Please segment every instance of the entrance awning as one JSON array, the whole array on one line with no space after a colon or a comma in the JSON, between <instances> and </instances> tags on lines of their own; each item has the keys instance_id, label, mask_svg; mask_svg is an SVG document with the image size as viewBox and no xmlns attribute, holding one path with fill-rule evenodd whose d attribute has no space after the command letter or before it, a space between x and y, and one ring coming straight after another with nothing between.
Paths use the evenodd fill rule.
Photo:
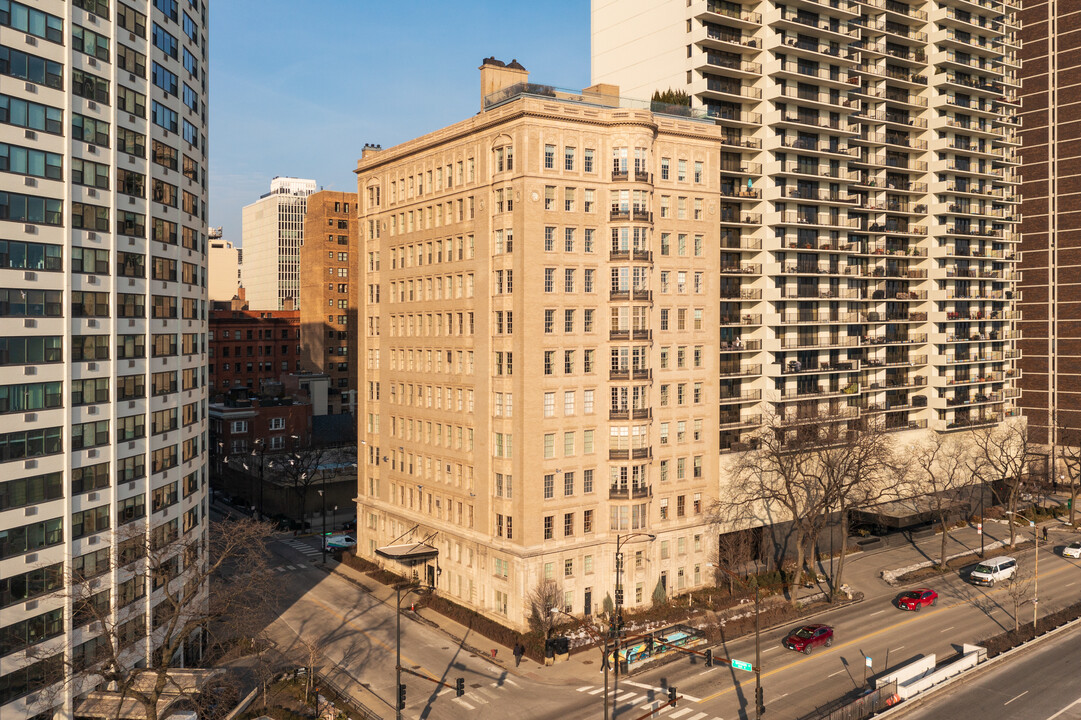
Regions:
<instances>
[{"instance_id":1,"label":"entrance awning","mask_svg":"<svg viewBox=\"0 0 1081 720\"><path fill-rule=\"evenodd\" d=\"M414 564L436 558L438 554L437 548L422 542L392 545L377 548L376 552L379 556L405 564Z\"/></svg>"}]
</instances>

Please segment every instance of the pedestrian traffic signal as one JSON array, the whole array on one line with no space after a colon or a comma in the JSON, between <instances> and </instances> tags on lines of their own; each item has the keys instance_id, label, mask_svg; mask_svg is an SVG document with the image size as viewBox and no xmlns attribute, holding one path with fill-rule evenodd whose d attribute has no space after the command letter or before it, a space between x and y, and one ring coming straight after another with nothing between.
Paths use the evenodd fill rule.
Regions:
<instances>
[{"instance_id":1,"label":"pedestrian traffic signal","mask_svg":"<svg viewBox=\"0 0 1081 720\"><path fill-rule=\"evenodd\" d=\"M400 710L405 709L406 705L406 684L398 684L398 709Z\"/></svg>"},{"instance_id":2,"label":"pedestrian traffic signal","mask_svg":"<svg viewBox=\"0 0 1081 720\"><path fill-rule=\"evenodd\" d=\"M756 688L756 703L758 715L763 714L765 710L764 701L764 689L760 687Z\"/></svg>"},{"instance_id":3,"label":"pedestrian traffic signal","mask_svg":"<svg viewBox=\"0 0 1081 720\"><path fill-rule=\"evenodd\" d=\"M712 649L706 649L704 655L705 653L705 667L713 667L713 653Z\"/></svg>"},{"instance_id":4,"label":"pedestrian traffic signal","mask_svg":"<svg viewBox=\"0 0 1081 720\"><path fill-rule=\"evenodd\" d=\"M668 687L668 696L671 707L676 707L677 693L677 689L674 687Z\"/></svg>"},{"instance_id":5,"label":"pedestrian traffic signal","mask_svg":"<svg viewBox=\"0 0 1081 720\"><path fill-rule=\"evenodd\" d=\"M464 678L460 677L456 679L455 687L456 693L456 697L462 697L465 692L465 685Z\"/></svg>"}]
</instances>

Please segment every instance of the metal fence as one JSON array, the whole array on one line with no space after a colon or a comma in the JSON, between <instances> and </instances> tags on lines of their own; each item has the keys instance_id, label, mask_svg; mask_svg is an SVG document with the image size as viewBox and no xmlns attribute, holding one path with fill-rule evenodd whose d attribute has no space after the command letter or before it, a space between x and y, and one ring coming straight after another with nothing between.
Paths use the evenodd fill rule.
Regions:
<instances>
[{"instance_id":1,"label":"metal fence","mask_svg":"<svg viewBox=\"0 0 1081 720\"><path fill-rule=\"evenodd\" d=\"M901 700L896 694L897 686L896 680L855 698L848 696L839 699L800 718L800 720L863 720L891 707Z\"/></svg>"}]
</instances>

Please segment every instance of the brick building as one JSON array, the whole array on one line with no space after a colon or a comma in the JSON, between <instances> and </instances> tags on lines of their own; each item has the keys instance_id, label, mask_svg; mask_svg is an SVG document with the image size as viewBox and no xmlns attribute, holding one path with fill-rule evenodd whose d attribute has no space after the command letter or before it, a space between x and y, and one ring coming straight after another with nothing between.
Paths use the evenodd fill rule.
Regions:
<instances>
[{"instance_id":1,"label":"brick building","mask_svg":"<svg viewBox=\"0 0 1081 720\"><path fill-rule=\"evenodd\" d=\"M358 344L357 333L358 281L350 272L350 256L357 248L357 193L321 191L308 196L303 235L308 239L301 248L300 308L301 362L305 369L327 374L330 378L328 414L355 414L357 382L356 361Z\"/></svg>"},{"instance_id":2,"label":"brick building","mask_svg":"<svg viewBox=\"0 0 1081 720\"><path fill-rule=\"evenodd\" d=\"M1081 107L1072 96L1081 77L1081 34L1075 31L1081 16L1081 2L1036 0L1025 3L1022 14L1022 183L1023 210L1021 255L1023 272L1021 308L1022 404L1034 442L1077 445L1081 420L1081 311L1081 181L1081 140L1077 140L1081 119Z\"/></svg>"},{"instance_id":3,"label":"brick building","mask_svg":"<svg viewBox=\"0 0 1081 720\"><path fill-rule=\"evenodd\" d=\"M220 402L210 404L208 413L210 436L215 447L220 448L222 458L237 453L245 453L260 447L260 441L265 442L267 451L291 450L309 446L311 437L312 403L298 401L290 397L281 398L251 397L244 393L234 393Z\"/></svg>"},{"instance_id":4,"label":"brick building","mask_svg":"<svg viewBox=\"0 0 1081 720\"><path fill-rule=\"evenodd\" d=\"M247 310L239 301L224 307L218 305L210 312L209 327L209 390L212 398L235 388L245 388L259 392L264 391L268 382L280 385L282 376L299 369L300 355L300 310L264 311Z\"/></svg>"}]
</instances>

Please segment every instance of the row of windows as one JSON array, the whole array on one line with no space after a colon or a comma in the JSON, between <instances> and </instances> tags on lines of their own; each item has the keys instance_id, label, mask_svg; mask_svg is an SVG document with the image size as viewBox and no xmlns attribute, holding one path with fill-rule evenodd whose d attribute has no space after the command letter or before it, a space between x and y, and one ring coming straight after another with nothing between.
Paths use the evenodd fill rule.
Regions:
<instances>
[{"instance_id":1,"label":"row of windows","mask_svg":"<svg viewBox=\"0 0 1081 720\"><path fill-rule=\"evenodd\" d=\"M440 263L473 259L475 255L475 238L471 235L454 237L450 237L440 240L405 245L390 249L391 259L391 269L403 269L414 266L418 267ZM369 253L369 271L378 271L378 253Z\"/></svg>"}]
</instances>

